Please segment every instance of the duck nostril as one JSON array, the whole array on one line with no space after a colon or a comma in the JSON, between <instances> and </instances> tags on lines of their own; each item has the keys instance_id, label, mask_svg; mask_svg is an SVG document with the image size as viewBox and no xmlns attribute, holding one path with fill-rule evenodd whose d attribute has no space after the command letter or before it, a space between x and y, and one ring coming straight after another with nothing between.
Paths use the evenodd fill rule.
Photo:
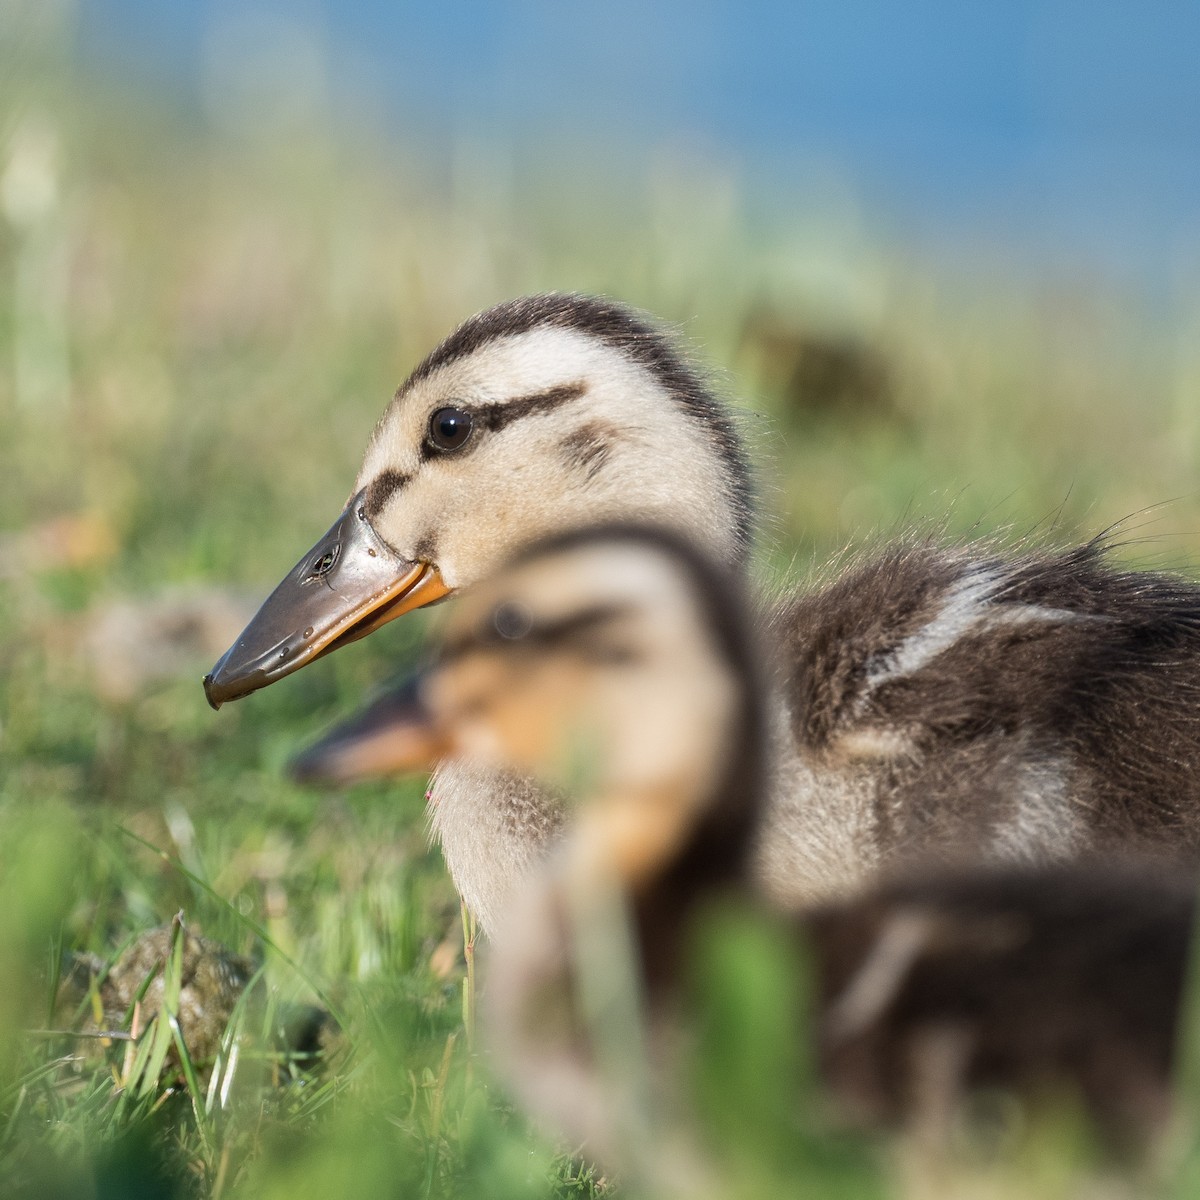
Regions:
<instances>
[{"instance_id":1,"label":"duck nostril","mask_svg":"<svg viewBox=\"0 0 1200 1200\"><path fill-rule=\"evenodd\" d=\"M327 551L312 562L310 569L310 578L318 578L328 573L332 568L338 557L338 547Z\"/></svg>"}]
</instances>

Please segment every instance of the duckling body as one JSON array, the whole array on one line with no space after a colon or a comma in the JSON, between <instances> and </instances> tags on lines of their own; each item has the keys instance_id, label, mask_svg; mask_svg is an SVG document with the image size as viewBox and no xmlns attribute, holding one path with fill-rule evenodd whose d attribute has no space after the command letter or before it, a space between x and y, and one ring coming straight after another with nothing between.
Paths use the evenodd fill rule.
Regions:
<instances>
[{"instance_id":1,"label":"duckling body","mask_svg":"<svg viewBox=\"0 0 1200 1200\"><path fill-rule=\"evenodd\" d=\"M1031 1103L1078 1100L1103 1131L1119 1142L1145 1143L1165 1127L1172 1105L1172 1075L1195 908L1195 872L1136 860L1110 859L1099 864L1067 863L905 876L856 899L808 916L804 923L816 960L821 1012L820 1068L846 1116L863 1123L905 1126L945 1136L971 1091L1000 1088Z\"/></svg>"},{"instance_id":2,"label":"duckling body","mask_svg":"<svg viewBox=\"0 0 1200 1200\"><path fill-rule=\"evenodd\" d=\"M840 880L857 879L915 856L950 861L1043 862L1114 849L1194 854L1200 838L1200 611L1196 586L1167 576L1117 570L1107 560L1102 542L1062 551L1003 555L917 544L896 546L826 586L787 601L770 616L768 625L787 728L776 740L778 766L759 850L760 879L783 905L839 892L839 877L820 874L825 863L838 863ZM802 896L806 878L817 886Z\"/></svg>"},{"instance_id":3,"label":"duckling body","mask_svg":"<svg viewBox=\"0 0 1200 1200\"><path fill-rule=\"evenodd\" d=\"M1174 577L1117 570L1099 542L1061 552L1002 552L908 539L760 613L771 642L772 780L755 855L757 884L778 905L791 909L850 891L881 869L910 855L1039 862L1079 855L1127 838L1173 852L1195 852L1200 836L1200 588ZM375 429L350 502L336 524L282 583L205 683L213 704L248 694L403 613L484 579L520 545L600 521L643 520L680 534L721 562L744 569L751 535L752 488L735 421L665 334L620 305L587 297L552 295L507 302L466 322L412 372ZM487 930L563 825L559 800L526 782L452 762L437 769L431 790L431 822L456 885Z\"/></svg>"},{"instance_id":4,"label":"duckling body","mask_svg":"<svg viewBox=\"0 0 1200 1200\"><path fill-rule=\"evenodd\" d=\"M565 815L556 846L534 864L520 888L507 890L487 968L486 1017L493 1058L533 1113L570 1138L586 1139L590 1152L619 1158L658 1127L637 1079L642 1071L638 993L644 996L653 1033L673 1014L688 934L704 901L739 888L747 875L764 781L766 732L759 672L736 581L692 551L688 543L661 530L611 526L559 536L520 554L501 575L471 590L453 616L412 723L428 720L451 762L535 779ZM611 1064L601 1043L610 1035L619 1040ZM594 987L604 996L598 1010L582 998ZM644 1047L652 1060L662 1058L662 1044ZM625 902L633 941L623 940ZM637 982L629 978L626 952L633 957Z\"/></svg>"},{"instance_id":5,"label":"duckling body","mask_svg":"<svg viewBox=\"0 0 1200 1200\"><path fill-rule=\"evenodd\" d=\"M172 1013L193 1065L205 1070L213 1063L238 1008L250 1002L252 1012L261 1016L264 996L247 993L259 972L254 962L215 940L201 936L179 922L153 928L135 937L111 963L91 953L72 952L65 957L55 1008L63 1022L76 1023L85 1034L103 1036L128 1029L136 1006L139 1014L132 1027L134 1036L143 1037L151 1022L162 1012L171 960L178 939L180 944L178 1000ZM341 1030L329 1012L314 1005L279 1003L275 1009L274 1047L293 1062L310 1067L319 1056L328 1059L345 1048ZM178 1057L173 1047L164 1065L168 1071L178 1070Z\"/></svg>"},{"instance_id":6,"label":"duckling body","mask_svg":"<svg viewBox=\"0 0 1200 1200\"><path fill-rule=\"evenodd\" d=\"M777 907L792 911L854 892L880 872L907 862L1041 863L1129 850L1189 858L1197 849L1200 779L1196 769L1200 722L1195 681L1200 655L1193 586L1168 577L1114 570L1101 542L1069 550L1004 557L918 544L900 547L770 611L762 622L775 668L768 674L769 780L752 858L756 887ZM561 798L527 779L453 758L437 766L431 788L430 820L457 888L490 934L505 904L560 838L565 821ZM356 736L337 728L330 740Z\"/></svg>"},{"instance_id":7,"label":"duckling body","mask_svg":"<svg viewBox=\"0 0 1200 1200\"><path fill-rule=\"evenodd\" d=\"M429 817L431 833L440 846L455 888L486 934L493 935L513 895L535 874L560 838L567 820L561 797L521 775L498 770L460 759L437 764L429 790Z\"/></svg>"}]
</instances>

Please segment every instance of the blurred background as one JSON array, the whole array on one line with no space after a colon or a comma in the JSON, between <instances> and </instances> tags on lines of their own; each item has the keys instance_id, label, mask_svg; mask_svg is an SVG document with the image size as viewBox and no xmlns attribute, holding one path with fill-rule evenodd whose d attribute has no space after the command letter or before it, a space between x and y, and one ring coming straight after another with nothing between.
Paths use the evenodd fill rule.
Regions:
<instances>
[{"instance_id":1,"label":"blurred background","mask_svg":"<svg viewBox=\"0 0 1200 1200\"><path fill-rule=\"evenodd\" d=\"M1200 8L1183 0L1137 5L1061 0L968 6L947 0L860 3L552 4L236 3L226 0L0 0L0 814L25 873L6 878L8 976L35 979L8 1007L7 1097L42 1079L36 1117L72 1146L112 1144L124 1128L98 1109L84 1120L17 1032L41 1003L46 929L68 947L110 956L125 938L183 909L198 927L263 960L275 988L311 1000L314 980L348 1005L390 1003L417 1015L405 1053L439 1066L459 1027L459 914L436 854L425 846L420 785L311 797L279 776L289 752L411 660L424 627L412 617L241 704L210 713L198 681L259 601L341 509L371 426L405 373L462 318L500 299L547 288L619 296L676 326L741 410L763 477L762 573L803 572L839 548L921 521L965 532L1085 536L1122 521L1123 554L1141 563L1191 564L1200 552ZM232 1159L202 1122L181 1138L208 1183L264 1156L261 1131L223 1126ZM403 1126L426 1184L465 1162L462 1138L416 1103ZM14 1118L0 1140L2 1162L20 1164L26 1128Z\"/></svg>"}]
</instances>

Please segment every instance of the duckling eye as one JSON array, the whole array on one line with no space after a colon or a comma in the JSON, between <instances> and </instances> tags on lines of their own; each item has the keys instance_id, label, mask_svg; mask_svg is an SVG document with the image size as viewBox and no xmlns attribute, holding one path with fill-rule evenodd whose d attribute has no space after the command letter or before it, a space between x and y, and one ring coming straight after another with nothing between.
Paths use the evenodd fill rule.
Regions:
<instances>
[{"instance_id":1,"label":"duckling eye","mask_svg":"<svg viewBox=\"0 0 1200 1200\"><path fill-rule=\"evenodd\" d=\"M454 451L460 449L467 441L473 429L473 417L470 412L456 407L444 407L434 412L430 418L428 440L434 448L444 451Z\"/></svg>"},{"instance_id":2,"label":"duckling eye","mask_svg":"<svg viewBox=\"0 0 1200 1200\"><path fill-rule=\"evenodd\" d=\"M522 605L514 603L501 604L492 614L492 625L498 635L505 640L516 640L524 637L531 631L533 620L529 610Z\"/></svg>"}]
</instances>

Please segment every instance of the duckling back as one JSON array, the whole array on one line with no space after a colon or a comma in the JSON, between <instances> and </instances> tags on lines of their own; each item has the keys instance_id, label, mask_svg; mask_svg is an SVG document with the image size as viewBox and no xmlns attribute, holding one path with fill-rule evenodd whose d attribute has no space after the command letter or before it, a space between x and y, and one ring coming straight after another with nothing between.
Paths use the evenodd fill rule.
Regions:
<instances>
[{"instance_id":1,"label":"duckling back","mask_svg":"<svg viewBox=\"0 0 1200 1200\"><path fill-rule=\"evenodd\" d=\"M851 886L885 865L911 857L1029 862L1050 861L1119 847L1195 855L1200 837L1200 588L1172 576L1119 570L1109 562L1102 541L1065 551L986 556L921 544L898 546L826 586L799 596L773 614L778 683L789 723L781 742L781 773L768 826L813 828L816 851L827 860L830 827L846 835L842 853ZM787 905L811 900L803 881L823 871L823 862L806 863L802 839L766 835L761 850L762 872L773 895Z\"/></svg>"}]
</instances>

